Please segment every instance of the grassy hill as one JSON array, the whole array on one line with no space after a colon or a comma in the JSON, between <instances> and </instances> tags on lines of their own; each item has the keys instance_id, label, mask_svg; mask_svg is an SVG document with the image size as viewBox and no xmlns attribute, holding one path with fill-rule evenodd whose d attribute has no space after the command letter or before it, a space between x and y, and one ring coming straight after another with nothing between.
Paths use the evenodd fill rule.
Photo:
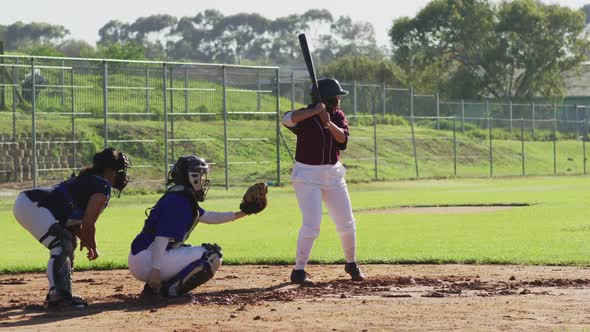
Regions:
<instances>
[{"instance_id":1,"label":"grassy hill","mask_svg":"<svg viewBox=\"0 0 590 332\"><path fill-rule=\"evenodd\" d=\"M400 120L375 126L351 123L351 138L347 148L343 153L343 163L348 167L348 180L354 182L360 181L416 178L416 168L412 143L411 128L406 122ZM230 115L227 122L228 180L231 185L241 185L259 180L277 183L277 151L276 120L271 116L248 119L241 115ZM127 152L136 167L133 171L135 181L132 188L148 187L149 180L162 180L164 175L164 126L161 120L132 120L118 121L109 118L108 136L111 144ZM174 123L174 138L180 141L170 142L168 148L170 164L179 156L188 153L201 155L213 163L215 184L224 185L224 121L220 115L203 117L177 117ZM455 177L455 166L453 156L453 132L448 130L437 130L424 126L418 126L414 129L419 177ZM474 129L457 134L455 139L456 159L456 176L461 177L490 177L490 145L486 130ZM512 135L501 130L494 130L492 144L492 176L520 176L522 172L522 143L517 134ZM553 144L551 140L532 140L525 135L525 175L549 175L554 174ZM556 170L558 174L580 174L584 172L583 142L560 137L556 144ZM87 142L78 146L78 160L89 160L92 153L103 146L103 119L83 118L76 120L76 139ZM37 140L52 140L71 139L71 123L68 118L52 115L40 115L37 121ZM281 182L288 181L292 161L290 153L294 154L295 136L280 126L281 133L279 158ZM20 112L17 122L17 132L23 136L30 136L30 116ZM11 132L11 121L0 121L0 132L4 135ZM375 170L375 145L373 139L375 133L377 138L377 174ZM58 172L50 175L57 178L67 176L69 172ZM121 140L143 140L127 143L117 142ZM168 128L171 139L171 123Z\"/></svg>"}]
</instances>

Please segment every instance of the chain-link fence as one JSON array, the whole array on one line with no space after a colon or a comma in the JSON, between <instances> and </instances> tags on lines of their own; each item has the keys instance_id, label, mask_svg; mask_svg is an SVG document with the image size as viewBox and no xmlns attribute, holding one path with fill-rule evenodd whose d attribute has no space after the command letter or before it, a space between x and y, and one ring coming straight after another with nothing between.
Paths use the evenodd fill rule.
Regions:
<instances>
[{"instance_id":1,"label":"chain-link fence","mask_svg":"<svg viewBox=\"0 0 590 332\"><path fill-rule=\"evenodd\" d=\"M308 80L297 79L293 73L279 73L279 68L182 63L15 56L0 56L0 185L21 189L49 184L67 177L89 163L94 152L108 146L119 148L129 155L133 163L131 188L162 188L170 165L182 154L196 154L205 157L213 166L215 183L226 187L244 184L259 180L278 185L287 180L294 157L295 136L280 126L280 116L285 111L303 107L310 102ZM443 100L435 93L420 93L407 88L353 81L341 83L351 93L341 101L351 128L350 144L343 154L343 161L348 169L349 179L399 179L421 177L475 177L550 174L586 174L587 107L583 105L456 100Z\"/></svg>"}]
</instances>

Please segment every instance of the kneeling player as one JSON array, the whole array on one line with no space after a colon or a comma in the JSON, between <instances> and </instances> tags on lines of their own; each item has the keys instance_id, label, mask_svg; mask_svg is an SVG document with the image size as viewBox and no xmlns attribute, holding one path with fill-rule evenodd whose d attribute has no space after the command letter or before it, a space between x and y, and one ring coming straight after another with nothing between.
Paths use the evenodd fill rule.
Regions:
<instances>
[{"instance_id":1,"label":"kneeling player","mask_svg":"<svg viewBox=\"0 0 590 332\"><path fill-rule=\"evenodd\" d=\"M199 246L191 246L184 243L198 222L217 224L233 221L246 216L250 212L220 212L206 211L198 205L203 202L211 182L206 178L210 168L204 159L193 155L180 157L173 167L168 182L171 186L151 210L142 230L132 243L128 261L131 274L138 280L146 282L144 292L166 296L178 296L186 293L211 279L222 263L222 249L216 244L203 244Z\"/></svg>"}]
</instances>

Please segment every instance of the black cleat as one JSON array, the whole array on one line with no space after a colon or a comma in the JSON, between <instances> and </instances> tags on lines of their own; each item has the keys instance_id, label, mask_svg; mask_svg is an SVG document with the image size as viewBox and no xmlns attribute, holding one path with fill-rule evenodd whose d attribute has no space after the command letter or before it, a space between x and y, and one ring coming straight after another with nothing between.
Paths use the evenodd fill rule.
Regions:
<instances>
[{"instance_id":1,"label":"black cleat","mask_svg":"<svg viewBox=\"0 0 590 332\"><path fill-rule=\"evenodd\" d=\"M140 295L141 298L148 299L153 299L158 297L162 294L160 292L161 290L151 288L147 283L146 283Z\"/></svg>"},{"instance_id":2,"label":"black cleat","mask_svg":"<svg viewBox=\"0 0 590 332\"><path fill-rule=\"evenodd\" d=\"M352 262L350 263L346 263L345 266L345 272L349 274L350 274L352 280L355 281L361 281L365 280L365 276L364 275L360 270L359 266L356 262Z\"/></svg>"},{"instance_id":3,"label":"black cleat","mask_svg":"<svg viewBox=\"0 0 590 332\"><path fill-rule=\"evenodd\" d=\"M304 285L308 285L313 284L312 280L310 279L310 275L304 270L296 270L294 269L291 274L290 278L292 283Z\"/></svg>"},{"instance_id":4,"label":"black cleat","mask_svg":"<svg viewBox=\"0 0 590 332\"><path fill-rule=\"evenodd\" d=\"M88 303L79 296L72 296L69 298L60 298L49 300L49 295L46 301L47 308L52 310L59 309L72 309L70 308L78 309L82 309L88 307Z\"/></svg>"}]
</instances>

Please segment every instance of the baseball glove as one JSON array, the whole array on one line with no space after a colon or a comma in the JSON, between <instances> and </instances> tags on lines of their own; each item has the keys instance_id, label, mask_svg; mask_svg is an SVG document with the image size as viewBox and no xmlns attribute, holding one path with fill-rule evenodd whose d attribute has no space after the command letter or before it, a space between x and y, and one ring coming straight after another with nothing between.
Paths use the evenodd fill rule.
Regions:
<instances>
[{"instance_id":1,"label":"baseball glove","mask_svg":"<svg viewBox=\"0 0 590 332\"><path fill-rule=\"evenodd\" d=\"M249 215L258 213L265 209L267 205L267 200L266 195L268 191L266 183L257 183L250 186L245 193L242 200L240 204L240 211L241 211Z\"/></svg>"}]
</instances>

